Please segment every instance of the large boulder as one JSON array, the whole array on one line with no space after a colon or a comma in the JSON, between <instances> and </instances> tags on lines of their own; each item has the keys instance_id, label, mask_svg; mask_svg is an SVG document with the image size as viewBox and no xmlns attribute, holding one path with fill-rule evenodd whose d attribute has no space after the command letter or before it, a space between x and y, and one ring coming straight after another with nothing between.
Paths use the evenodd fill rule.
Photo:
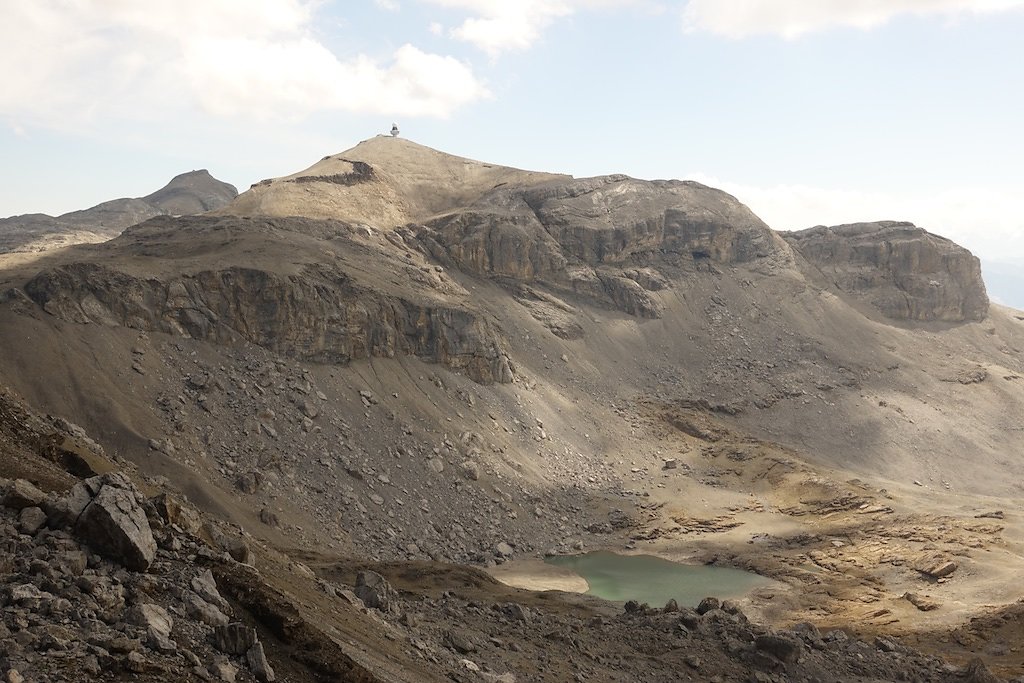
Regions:
<instances>
[{"instance_id":1,"label":"large boulder","mask_svg":"<svg viewBox=\"0 0 1024 683\"><path fill-rule=\"evenodd\" d=\"M96 491L74 523L74 531L78 537L99 552L123 564L131 570L144 571L149 568L155 557L156 545L147 517L141 503L141 495L128 478L118 472L92 478L82 483L78 491L73 490L69 498L76 501L82 498L85 492Z\"/></svg>"},{"instance_id":2,"label":"large boulder","mask_svg":"<svg viewBox=\"0 0 1024 683\"><path fill-rule=\"evenodd\" d=\"M399 608L397 593L382 575L369 570L358 572L354 589L355 594L367 607L378 609L383 612L397 612Z\"/></svg>"},{"instance_id":3,"label":"large boulder","mask_svg":"<svg viewBox=\"0 0 1024 683\"><path fill-rule=\"evenodd\" d=\"M6 507L18 510L31 507L40 507L46 498L45 494L30 482L22 479L16 479L8 488L3 496L2 503Z\"/></svg>"}]
</instances>

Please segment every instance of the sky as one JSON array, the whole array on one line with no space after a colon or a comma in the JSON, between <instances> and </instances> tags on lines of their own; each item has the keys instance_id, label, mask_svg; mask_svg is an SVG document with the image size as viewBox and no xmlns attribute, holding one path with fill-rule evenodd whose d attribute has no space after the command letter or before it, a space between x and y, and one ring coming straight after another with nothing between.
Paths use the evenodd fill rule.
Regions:
<instances>
[{"instance_id":1,"label":"sky","mask_svg":"<svg viewBox=\"0 0 1024 683\"><path fill-rule=\"evenodd\" d=\"M0 0L0 216L34 212L57 214L118 197L146 195L180 172L202 168L244 190L261 179L291 173L399 124L404 137L447 152L504 165L584 176L623 172L635 177L693 179L730 191L778 230L882 219L907 220L961 243L986 260L1024 264L1024 0L328 0Z\"/></svg>"}]
</instances>

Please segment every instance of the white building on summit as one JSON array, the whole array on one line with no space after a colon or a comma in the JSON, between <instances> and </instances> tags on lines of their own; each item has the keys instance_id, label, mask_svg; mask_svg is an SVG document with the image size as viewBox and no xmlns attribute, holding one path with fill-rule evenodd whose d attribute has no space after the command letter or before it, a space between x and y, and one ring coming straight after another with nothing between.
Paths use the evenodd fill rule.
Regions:
<instances>
[{"instance_id":1,"label":"white building on summit","mask_svg":"<svg viewBox=\"0 0 1024 683\"><path fill-rule=\"evenodd\" d=\"M390 132L393 137L397 137L399 134L399 129L396 123L393 123L392 127Z\"/></svg>"}]
</instances>

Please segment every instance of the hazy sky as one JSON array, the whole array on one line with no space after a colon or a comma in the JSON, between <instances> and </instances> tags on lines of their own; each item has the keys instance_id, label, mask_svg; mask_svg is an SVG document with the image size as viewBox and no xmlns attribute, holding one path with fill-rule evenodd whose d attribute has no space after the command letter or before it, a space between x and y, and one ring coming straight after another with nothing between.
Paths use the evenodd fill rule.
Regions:
<instances>
[{"instance_id":1,"label":"hazy sky","mask_svg":"<svg viewBox=\"0 0 1024 683\"><path fill-rule=\"evenodd\" d=\"M964 244L986 259L1024 259L1024 0L328 0L0 0L0 216L39 211L56 214L116 197L148 194L177 173L202 167L243 189L260 179L290 173L398 124L407 138L448 152L511 166L584 175L620 172L643 178L693 178L735 193L777 230L861 220L905 219Z\"/></svg>"}]
</instances>

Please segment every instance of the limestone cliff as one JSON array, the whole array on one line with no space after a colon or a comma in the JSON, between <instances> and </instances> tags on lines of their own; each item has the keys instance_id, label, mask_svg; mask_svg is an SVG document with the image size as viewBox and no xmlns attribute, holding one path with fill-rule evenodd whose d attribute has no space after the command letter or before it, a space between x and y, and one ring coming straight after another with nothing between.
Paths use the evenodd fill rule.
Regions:
<instances>
[{"instance_id":1,"label":"limestone cliff","mask_svg":"<svg viewBox=\"0 0 1024 683\"><path fill-rule=\"evenodd\" d=\"M480 383L511 382L515 377L494 330L478 312L458 302L458 296L443 297L431 294L432 285L442 285L418 268L404 268L382 256L374 262L379 275L391 275L392 284L366 277L340 260L328 258L284 270L266 263L242 266L233 259L208 263L193 257L241 233L263 238L251 248L269 259L299 253L287 243L302 239L329 248L315 235L332 238L330 247L365 254L366 248L353 243L342 245L349 226L298 220L275 222L198 218L154 219L114 241L106 263L73 262L40 272L25 285L25 292L48 313L73 323L115 325L162 332L225 344L247 341L285 355L320 362L343 363L372 356L414 355L462 371ZM176 231L179 242L192 242L180 259L173 259L175 245L165 242L164 274L145 273L132 261L117 263L126 253L146 253L168 228Z\"/></svg>"},{"instance_id":2,"label":"limestone cliff","mask_svg":"<svg viewBox=\"0 0 1024 683\"><path fill-rule=\"evenodd\" d=\"M786 239L811 264L817 268L842 291L868 301L887 317L899 320L961 322L982 320L987 316L989 303L981 273L979 260L967 250L946 239L932 234L907 222L884 221L827 227L821 226L798 232L786 234Z\"/></svg>"},{"instance_id":3,"label":"limestone cliff","mask_svg":"<svg viewBox=\"0 0 1024 683\"><path fill-rule=\"evenodd\" d=\"M470 273L528 282L535 281L587 296L636 316L654 318L662 316L662 306L652 293L668 288L670 279L659 270L692 270L702 265L746 263L772 256L788 260L788 247L746 207L728 194L693 182L640 180L616 175L578 180L557 180L520 188L503 189L485 196L473 207L439 216L423 225L419 233L436 257Z\"/></svg>"}]
</instances>

